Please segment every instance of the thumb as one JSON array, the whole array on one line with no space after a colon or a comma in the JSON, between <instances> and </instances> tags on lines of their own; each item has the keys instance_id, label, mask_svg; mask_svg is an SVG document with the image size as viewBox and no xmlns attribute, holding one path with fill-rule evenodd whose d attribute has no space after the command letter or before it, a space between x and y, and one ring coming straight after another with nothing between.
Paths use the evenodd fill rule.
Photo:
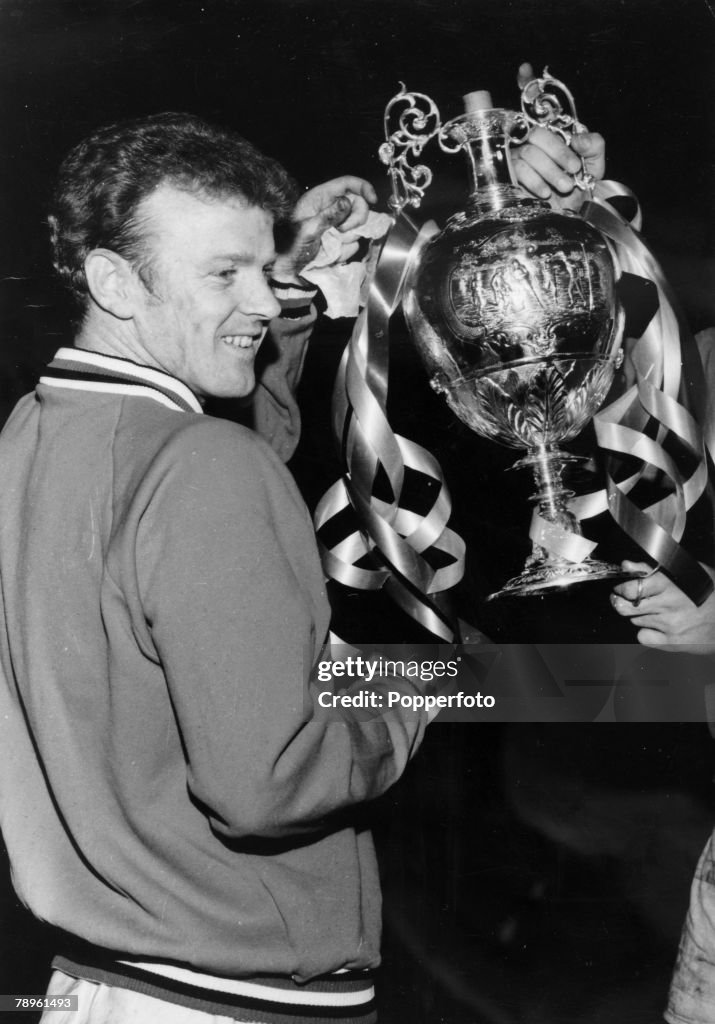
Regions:
<instances>
[{"instance_id":1,"label":"thumb","mask_svg":"<svg viewBox=\"0 0 715 1024\"><path fill-rule=\"evenodd\" d=\"M523 90L526 85L535 77L533 68L530 63L524 63L519 66L517 80L519 89Z\"/></svg>"}]
</instances>

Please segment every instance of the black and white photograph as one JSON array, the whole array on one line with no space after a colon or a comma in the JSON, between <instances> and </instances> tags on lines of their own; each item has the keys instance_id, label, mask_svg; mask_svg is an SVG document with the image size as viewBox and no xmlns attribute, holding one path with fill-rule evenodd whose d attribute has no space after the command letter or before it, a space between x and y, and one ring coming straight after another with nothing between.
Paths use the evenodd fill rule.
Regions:
<instances>
[{"instance_id":1,"label":"black and white photograph","mask_svg":"<svg viewBox=\"0 0 715 1024\"><path fill-rule=\"evenodd\" d=\"M0 1024L715 1024L715 18L711 0L0 0Z\"/></svg>"}]
</instances>

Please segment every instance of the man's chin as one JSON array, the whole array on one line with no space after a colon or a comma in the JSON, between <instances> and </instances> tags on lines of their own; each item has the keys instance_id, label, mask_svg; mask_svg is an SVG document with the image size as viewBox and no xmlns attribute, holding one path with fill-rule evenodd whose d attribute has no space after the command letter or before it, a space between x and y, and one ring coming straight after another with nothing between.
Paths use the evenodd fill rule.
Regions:
<instances>
[{"instance_id":1,"label":"man's chin","mask_svg":"<svg viewBox=\"0 0 715 1024\"><path fill-rule=\"evenodd\" d=\"M213 382L211 388L206 393L206 397L224 400L233 400L248 399L254 392L256 385L255 375L250 375L250 377L246 376L239 381L232 381L224 379Z\"/></svg>"}]
</instances>

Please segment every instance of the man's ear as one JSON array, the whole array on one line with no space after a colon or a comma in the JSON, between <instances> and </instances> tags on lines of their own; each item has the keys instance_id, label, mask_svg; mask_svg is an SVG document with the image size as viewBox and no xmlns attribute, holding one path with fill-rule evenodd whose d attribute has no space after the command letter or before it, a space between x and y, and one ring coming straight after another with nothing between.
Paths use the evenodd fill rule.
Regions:
<instances>
[{"instance_id":1,"label":"man's ear","mask_svg":"<svg viewBox=\"0 0 715 1024\"><path fill-rule=\"evenodd\" d=\"M87 283L92 299L105 311L122 320L132 319L133 311L133 304L132 300L135 287L131 265L120 255L108 249L99 248L90 251L85 260L84 267Z\"/></svg>"}]
</instances>

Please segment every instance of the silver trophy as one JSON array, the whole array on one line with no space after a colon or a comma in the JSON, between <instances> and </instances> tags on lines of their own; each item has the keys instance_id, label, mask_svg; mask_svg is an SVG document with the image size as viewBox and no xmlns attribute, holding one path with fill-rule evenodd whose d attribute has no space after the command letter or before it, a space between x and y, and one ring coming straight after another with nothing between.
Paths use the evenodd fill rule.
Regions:
<instances>
[{"instance_id":1,"label":"silver trophy","mask_svg":"<svg viewBox=\"0 0 715 1024\"><path fill-rule=\"evenodd\" d=\"M418 205L433 176L428 166L417 162L428 139L436 137L442 150L466 155L472 184L466 208L451 217L442 231L430 239L410 265L402 304L409 329L435 390L443 394L454 413L478 434L525 452L516 465L532 468L536 481L533 550L522 573L503 587L499 594L526 595L548 591L582 581L624 577L621 567L594 560L568 501L574 494L563 485L564 468L577 458L558 447L577 435L604 401L620 361L624 316L616 294L618 263L609 241L576 214L556 212L512 183L509 146L527 136L531 124L543 110L561 131L578 130L575 114L564 114L557 91L525 95L526 114L492 107L487 93L470 94L467 113L443 125L432 99L402 89L386 109L386 142L379 151L392 176L394 210ZM549 76L572 102L567 89Z\"/></svg>"}]
</instances>

